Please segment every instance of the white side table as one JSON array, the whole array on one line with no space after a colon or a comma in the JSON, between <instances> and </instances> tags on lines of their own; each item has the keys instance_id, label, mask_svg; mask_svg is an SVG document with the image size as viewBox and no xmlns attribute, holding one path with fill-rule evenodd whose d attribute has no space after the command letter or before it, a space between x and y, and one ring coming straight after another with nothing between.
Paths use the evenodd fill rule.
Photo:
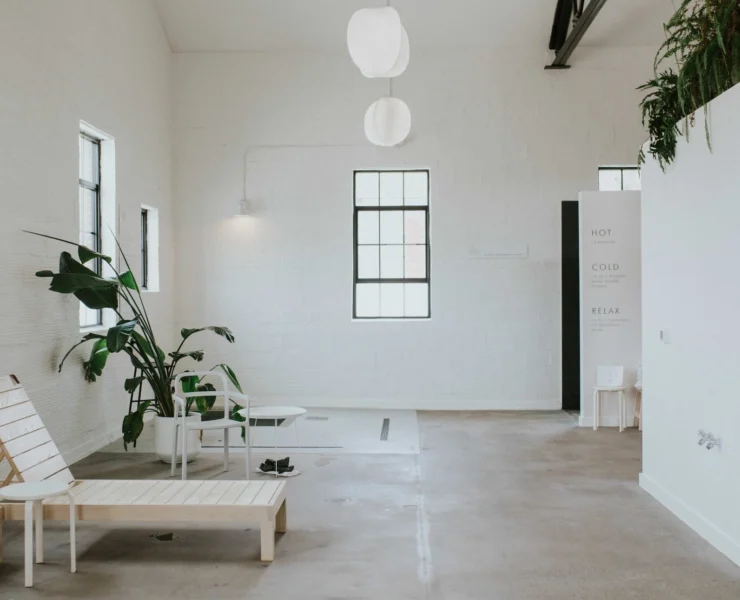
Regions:
<instances>
[{"instance_id":1,"label":"white side table","mask_svg":"<svg viewBox=\"0 0 740 600\"><path fill-rule=\"evenodd\" d=\"M71 572L76 573L75 507L74 499L69 485L63 481L45 481L14 484L0 489L0 498L12 501L25 502L25 587L33 587L33 543L34 515L36 523L36 563L43 563L43 500L64 495L68 495L70 510L70 540Z\"/></svg>"},{"instance_id":2,"label":"white side table","mask_svg":"<svg viewBox=\"0 0 740 600\"><path fill-rule=\"evenodd\" d=\"M241 416L247 419L248 424L250 419L261 420L270 420L274 421L274 443L276 459L277 461L277 435L278 421L283 420L293 419L296 437L296 447L300 448L300 441L298 431L297 419L308 411L304 408L293 406L263 406L259 407L252 407L238 411ZM276 468L276 477L278 476L277 467Z\"/></svg>"}]
</instances>

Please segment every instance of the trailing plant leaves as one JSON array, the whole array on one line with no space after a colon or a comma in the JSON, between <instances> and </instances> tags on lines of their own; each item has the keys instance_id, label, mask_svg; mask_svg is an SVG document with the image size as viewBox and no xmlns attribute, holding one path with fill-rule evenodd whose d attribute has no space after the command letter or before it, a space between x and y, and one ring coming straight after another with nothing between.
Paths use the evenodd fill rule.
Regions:
<instances>
[{"instance_id":1,"label":"trailing plant leaves","mask_svg":"<svg viewBox=\"0 0 740 600\"><path fill-rule=\"evenodd\" d=\"M705 111L705 137L711 151L711 139L707 111L708 103L740 81L740 3L736 0L684 0L665 26L666 39L657 52L655 60L655 77L639 89L647 93L641 104L643 120L650 136L649 150L663 170L674 161L679 136L685 135L688 139L694 113L703 107ZM668 79L673 79L672 68L663 69L662 65L677 63L676 84L666 85ZM683 133L677 127L682 120L686 125Z\"/></svg>"},{"instance_id":2,"label":"trailing plant leaves","mask_svg":"<svg viewBox=\"0 0 740 600\"><path fill-rule=\"evenodd\" d=\"M124 383L124 388L127 393L131 393L137 390L144 380L145 380L145 376L137 376L137 377L126 379Z\"/></svg>"},{"instance_id":3,"label":"trailing plant leaves","mask_svg":"<svg viewBox=\"0 0 740 600\"><path fill-rule=\"evenodd\" d=\"M135 278L131 271L127 271L118 277L119 282L128 288L135 291L139 291L139 288Z\"/></svg>"},{"instance_id":4,"label":"trailing plant leaves","mask_svg":"<svg viewBox=\"0 0 740 600\"><path fill-rule=\"evenodd\" d=\"M126 321L120 321L116 326L109 328L107 335L107 348L112 353L120 352L129 340L132 332L137 324L137 319Z\"/></svg>"},{"instance_id":5,"label":"trailing plant leaves","mask_svg":"<svg viewBox=\"0 0 740 600\"><path fill-rule=\"evenodd\" d=\"M42 278L46 278L53 277L54 275L53 271L47 270L43 270L36 272L35 276Z\"/></svg>"},{"instance_id":6,"label":"trailing plant leaves","mask_svg":"<svg viewBox=\"0 0 740 600\"><path fill-rule=\"evenodd\" d=\"M89 359L83 363L83 367L86 381L91 382L95 382L97 377L101 376L109 355L107 347L106 339L98 339L93 345Z\"/></svg>"},{"instance_id":7,"label":"trailing plant leaves","mask_svg":"<svg viewBox=\"0 0 740 600\"><path fill-rule=\"evenodd\" d=\"M181 329L181 335L184 341L186 340L191 336L196 333L208 330L213 332L225 338L228 342L233 343L235 342L235 338L231 330L225 327L215 326L211 326L207 327L190 329Z\"/></svg>"}]
</instances>

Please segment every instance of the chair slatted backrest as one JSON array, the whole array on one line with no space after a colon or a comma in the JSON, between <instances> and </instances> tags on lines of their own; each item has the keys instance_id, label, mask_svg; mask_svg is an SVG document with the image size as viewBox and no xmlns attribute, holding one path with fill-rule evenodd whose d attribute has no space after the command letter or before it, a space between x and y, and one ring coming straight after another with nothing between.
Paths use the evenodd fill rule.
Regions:
<instances>
[{"instance_id":1,"label":"chair slatted backrest","mask_svg":"<svg viewBox=\"0 0 740 600\"><path fill-rule=\"evenodd\" d=\"M29 482L47 480L61 480L71 484L74 479L68 467L17 377L10 375L0 377L0 463L7 461L10 467L10 473L0 483L0 487L16 482Z\"/></svg>"}]
</instances>

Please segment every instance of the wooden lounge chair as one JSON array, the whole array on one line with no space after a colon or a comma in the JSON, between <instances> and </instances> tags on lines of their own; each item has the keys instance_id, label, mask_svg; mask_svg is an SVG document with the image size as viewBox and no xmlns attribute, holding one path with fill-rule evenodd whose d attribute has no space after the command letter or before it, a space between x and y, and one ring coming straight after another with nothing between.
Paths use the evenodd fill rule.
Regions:
<instances>
[{"instance_id":1,"label":"wooden lounge chair","mask_svg":"<svg viewBox=\"0 0 740 600\"><path fill-rule=\"evenodd\" d=\"M264 481L98 480L75 480L18 379L11 375L0 377L0 467L6 460L10 468L9 474L0 484L0 497L2 487L16 481L62 480L72 486L77 519L102 522L115 521L181 522L259 522L261 533L261 561L272 561L274 557L275 532L285 532L287 524L285 482ZM43 501L43 519L65 521L69 519L69 504L66 496ZM2 520L24 520L24 503L0 503L0 558L2 549Z\"/></svg>"}]
</instances>

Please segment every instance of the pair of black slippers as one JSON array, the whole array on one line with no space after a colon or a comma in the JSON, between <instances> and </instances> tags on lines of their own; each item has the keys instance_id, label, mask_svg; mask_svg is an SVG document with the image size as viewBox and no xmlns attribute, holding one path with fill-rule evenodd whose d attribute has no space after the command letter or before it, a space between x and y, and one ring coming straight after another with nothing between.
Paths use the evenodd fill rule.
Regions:
<instances>
[{"instance_id":1,"label":"pair of black slippers","mask_svg":"<svg viewBox=\"0 0 740 600\"><path fill-rule=\"evenodd\" d=\"M290 459L287 457L274 462L272 459L266 459L259 467L262 472L269 473L273 473L277 470L278 474L293 472L294 466L289 465Z\"/></svg>"}]
</instances>

